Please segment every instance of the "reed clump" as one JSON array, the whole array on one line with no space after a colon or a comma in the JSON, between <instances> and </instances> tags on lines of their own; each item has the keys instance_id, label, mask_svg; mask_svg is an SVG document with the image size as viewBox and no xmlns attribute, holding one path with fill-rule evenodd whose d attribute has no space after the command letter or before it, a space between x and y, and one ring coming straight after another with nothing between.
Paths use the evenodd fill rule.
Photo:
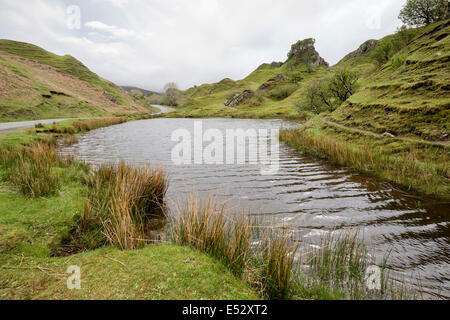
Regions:
<instances>
[{"instance_id":1,"label":"reed clump","mask_svg":"<svg viewBox=\"0 0 450 320\"><path fill-rule=\"evenodd\" d=\"M272 299L284 299L288 297L292 283L292 270L296 247L291 243L287 234L265 233L264 240L259 242L256 246L251 244L257 228L244 212L236 213L228 211L224 204L220 204L213 198L209 198L202 203L196 195L191 195L183 206L178 206L177 215L172 221L171 226L172 238L176 244L190 246L217 258L223 262L238 276L242 276L265 297Z\"/></svg>"},{"instance_id":2,"label":"reed clump","mask_svg":"<svg viewBox=\"0 0 450 320\"><path fill-rule=\"evenodd\" d=\"M73 123L73 127L75 127L78 131L79 132L83 132L90 131L104 127L120 124L127 122L129 120L125 117L111 117L113 118L93 119L80 121L76 121Z\"/></svg>"},{"instance_id":3,"label":"reed clump","mask_svg":"<svg viewBox=\"0 0 450 320\"><path fill-rule=\"evenodd\" d=\"M49 196L56 194L59 190L62 182L61 179L55 171L55 168L61 164L62 160L57 157L54 144L46 142L36 142L25 148L6 146L2 151L0 159L0 164L6 169L4 179L9 181L18 188L19 192L29 197L34 198Z\"/></svg>"},{"instance_id":4,"label":"reed clump","mask_svg":"<svg viewBox=\"0 0 450 320\"><path fill-rule=\"evenodd\" d=\"M196 248L213 256L223 261L235 274L240 275L243 273L249 253L249 246L251 235L251 226L244 214L229 215L224 204L218 204L213 198L209 198L205 203L201 203L197 196L191 195L187 200L183 208L178 206L177 215L172 222L172 230L173 240L180 245L186 245Z\"/></svg>"},{"instance_id":5,"label":"reed clump","mask_svg":"<svg viewBox=\"0 0 450 320\"><path fill-rule=\"evenodd\" d=\"M261 261L263 262L260 271L260 281L264 295L272 299L283 299L287 297L291 294L294 278L293 272L295 255L297 251L298 245L296 242L291 240L287 231L278 231L270 229L265 233L262 243L262 247L258 253L262 257Z\"/></svg>"},{"instance_id":6,"label":"reed clump","mask_svg":"<svg viewBox=\"0 0 450 320\"><path fill-rule=\"evenodd\" d=\"M88 177L86 194L81 215L77 217L75 227L72 233L72 243L86 249L94 249L109 244L114 245L121 249L137 249L152 241L152 233L161 225L161 221L165 219L164 200L168 185L163 169L135 168L122 162L117 166L109 164L102 165Z\"/></svg>"},{"instance_id":7,"label":"reed clump","mask_svg":"<svg viewBox=\"0 0 450 320\"><path fill-rule=\"evenodd\" d=\"M321 240L321 244L301 254L302 259L298 260L302 270L297 273L296 293L300 297L306 299L332 299L365 300L373 299L380 300L386 299L403 300L415 295L412 291L408 292L401 281L395 281L390 275L386 267L388 255L381 261L375 261L374 253L369 250L358 231L348 230L341 232L331 232Z\"/></svg>"},{"instance_id":8,"label":"reed clump","mask_svg":"<svg viewBox=\"0 0 450 320\"><path fill-rule=\"evenodd\" d=\"M322 239L321 244L312 248L307 244L300 246L300 242L295 240L287 228L272 228L258 225L244 213L234 213L210 197L202 203L196 195L191 195L184 204L178 206L177 215L171 220L170 229L173 241L179 245L190 246L217 258L227 265L236 275L242 277L264 298L273 299L404 299L412 296L405 291L401 281L397 283L390 277L386 267L387 258L377 264L374 257L358 233L351 230L344 232L332 232ZM378 272L371 278L370 270Z\"/></svg>"}]
</instances>

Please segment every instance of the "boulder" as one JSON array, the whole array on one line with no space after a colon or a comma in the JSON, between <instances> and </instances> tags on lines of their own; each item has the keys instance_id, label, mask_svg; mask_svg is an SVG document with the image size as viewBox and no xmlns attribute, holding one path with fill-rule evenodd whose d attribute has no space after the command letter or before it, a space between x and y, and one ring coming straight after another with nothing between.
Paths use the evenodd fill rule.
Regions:
<instances>
[{"instance_id":1,"label":"boulder","mask_svg":"<svg viewBox=\"0 0 450 320\"><path fill-rule=\"evenodd\" d=\"M375 49L378 42L379 41L375 40L372 39L365 42L356 50L350 53L344 57L341 61L345 61L349 59L353 58L360 55L363 55L370 52Z\"/></svg>"},{"instance_id":2,"label":"boulder","mask_svg":"<svg viewBox=\"0 0 450 320\"><path fill-rule=\"evenodd\" d=\"M253 91L249 90L246 90L240 93L237 93L223 105L230 107L234 107L245 102L246 101L252 98L255 94Z\"/></svg>"}]
</instances>

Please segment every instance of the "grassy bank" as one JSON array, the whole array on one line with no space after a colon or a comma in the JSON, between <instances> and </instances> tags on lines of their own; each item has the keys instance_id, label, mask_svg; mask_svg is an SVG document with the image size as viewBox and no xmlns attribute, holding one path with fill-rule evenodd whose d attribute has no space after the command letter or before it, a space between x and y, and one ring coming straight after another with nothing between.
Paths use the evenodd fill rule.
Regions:
<instances>
[{"instance_id":1,"label":"grassy bank","mask_svg":"<svg viewBox=\"0 0 450 320\"><path fill-rule=\"evenodd\" d=\"M281 131L281 140L290 146L317 157L330 160L340 165L348 166L376 177L390 181L408 190L413 190L429 196L450 200L449 176L450 165L448 155L450 147L435 143L379 137L355 130L343 128L326 123L319 117L313 119L299 129Z\"/></svg>"},{"instance_id":2,"label":"grassy bank","mask_svg":"<svg viewBox=\"0 0 450 320\"><path fill-rule=\"evenodd\" d=\"M51 257L61 252L54 248L64 248L64 240L73 233L81 218L88 230L82 230L80 239L87 241L88 236L104 234L94 231L108 221L111 233L115 235L113 219L99 219L97 215L86 215L96 207L95 198L87 197L86 183L95 184L95 174L90 181L91 172L89 168L70 159L62 160L54 156L53 149L56 137L65 138L72 136L67 132L83 132L98 122L86 121L79 125L71 120L57 125L39 126L35 129L21 130L0 135L0 144L2 148L0 195L0 299L258 299L257 295L244 280L238 278L222 263L196 250L167 243L130 251L118 250L120 242L105 234L94 247L100 248L65 257ZM133 198L117 202L131 192L119 185L111 182L112 189L109 203L120 205L146 207L145 203L137 204ZM68 290L66 269L73 264L82 268L82 290ZM133 176L121 176L125 187L133 183ZM50 189L40 194L35 191L50 184ZM57 183L48 184L48 177L56 178ZM119 120L103 121L104 125L113 124ZM69 255L71 249L66 247L63 252ZM107 188L96 191L109 193ZM39 165L46 170L34 170ZM155 192L144 189L142 193ZM86 246L82 251L93 249ZM33 181L35 186L26 182ZM100 201L105 197L97 197ZM99 194L93 191L91 195Z\"/></svg>"}]
</instances>

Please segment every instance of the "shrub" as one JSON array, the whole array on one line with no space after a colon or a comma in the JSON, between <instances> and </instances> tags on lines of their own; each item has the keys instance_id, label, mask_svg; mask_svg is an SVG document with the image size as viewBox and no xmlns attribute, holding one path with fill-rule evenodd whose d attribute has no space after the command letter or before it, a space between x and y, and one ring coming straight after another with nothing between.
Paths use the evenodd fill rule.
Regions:
<instances>
[{"instance_id":1,"label":"shrub","mask_svg":"<svg viewBox=\"0 0 450 320\"><path fill-rule=\"evenodd\" d=\"M311 82L306 89L306 104L299 104L300 111L311 111L317 114L327 111L332 111L336 109L332 102L332 95L329 89L329 80L319 80Z\"/></svg>"},{"instance_id":2,"label":"shrub","mask_svg":"<svg viewBox=\"0 0 450 320\"><path fill-rule=\"evenodd\" d=\"M401 67L405 64L406 60L406 57L402 55L400 56L398 56L392 59L391 64L391 65L393 69L397 69Z\"/></svg>"},{"instance_id":3,"label":"shrub","mask_svg":"<svg viewBox=\"0 0 450 320\"><path fill-rule=\"evenodd\" d=\"M381 65L385 64L390 58L392 54L394 46L393 45L392 41L384 41L383 43L378 45L374 50L372 53L372 57Z\"/></svg>"},{"instance_id":4,"label":"shrub","mask_svg":"<svg viewBox=\"0 0 450 320\"><path fill-rule=\"evenodd\" d=\"M343 69L337 71L330 79L329 86L329 90L332 96L344 103L349 97L353 95L356 89L356 83L358 79L358 75L354 72L347 69Z\"/></svg>"}]
</instances>

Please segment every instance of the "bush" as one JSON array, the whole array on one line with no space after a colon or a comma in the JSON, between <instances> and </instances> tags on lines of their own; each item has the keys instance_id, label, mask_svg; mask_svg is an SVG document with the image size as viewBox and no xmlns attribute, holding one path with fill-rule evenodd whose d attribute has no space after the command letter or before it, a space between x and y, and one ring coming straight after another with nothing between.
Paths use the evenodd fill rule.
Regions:
<instances>
[{"instance_id":1,"label":"bush","mask_svg":"<svg viewBox=\"0 0 450 320\"><path fill-rule=\"evenodd\" d=\"M349 97L353 95L356 89L356 83L358 79L358 75L354 72L347 69L343 69L336 72L330 79L329 86L329 90L332 96L344 103Z\"/></svg>"},{"instance_id":2,"label":"bush","mask_svg":"<svg viewBox=\"0 0 450 320\"><path fill-rule=\"evenodd\" d=\"M306 104L299 104L300 111L310 111L316 114L319 114L326 111L332 111L336 109L332 102L332 97L331 93L329 89L329 80L318 80L310 83L306 89Z\"/></svg>"},{"instance_id":3,"label":"bush","mask_svg":"<svg viewBox=\"0 0 450 320\"><path fill-rule=\"evenodd\" d=\"M396 34L387 39L384 40L379 43L372 53L372 58L376 60L379 65L383 65L389 61L395 54L404 48L420 33L420 29L411 29L403 26L397 30Z\"/></svg>"},{"instance_id":4,"label":"bush","mask_svg":"<svg viewBox=\"0 0 450 320\"><path fill-rule=\"evenodd\" d=\"M393 49L394 47L392 41L385 41L377 46L374 50L372 54L372 58L374 59L381 65L385 64L390 58L393 53Z\"/></svg>"},{"instance_id":5,"label":"bush","mask_svg":"<svg viewBox=\"0 0 450 320\"><path fill-rule=\"evenodd\" d=\"M405 64L406 60L406 57L402 55L403 56L399 56L392 59L391 64L391 65L393 69L397 69L401 67Z\"/></svg>"}]
</instances>

